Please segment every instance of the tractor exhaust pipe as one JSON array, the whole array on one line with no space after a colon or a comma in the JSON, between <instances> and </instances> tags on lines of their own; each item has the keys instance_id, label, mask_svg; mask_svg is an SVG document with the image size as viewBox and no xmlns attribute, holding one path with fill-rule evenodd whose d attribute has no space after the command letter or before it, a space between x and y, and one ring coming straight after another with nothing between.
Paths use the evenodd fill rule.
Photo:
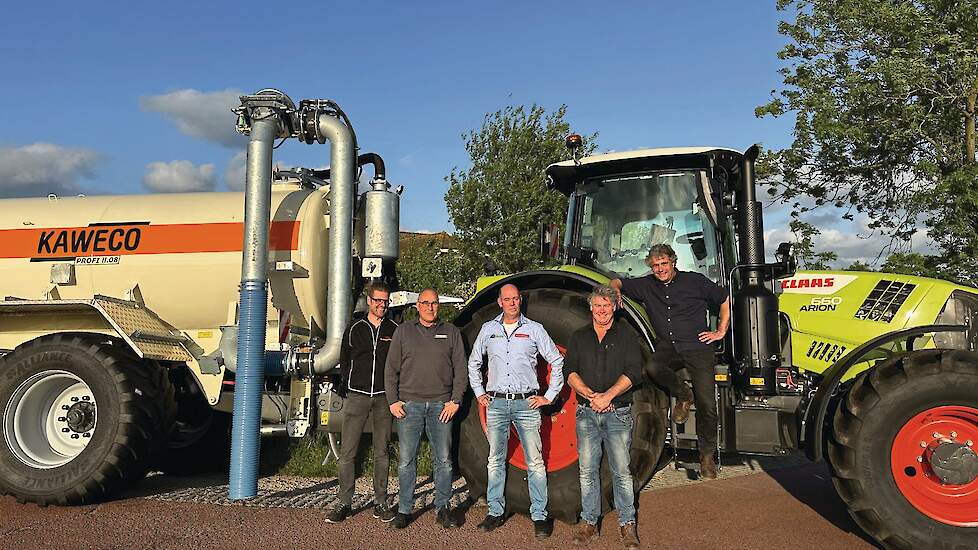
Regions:
<instances>
[{"instance_id":1,"label":"tractor exhaust pipe","mask_svg":"<svg viewBox=\"0 0 978 550\"><path fill-rule=\"evenodd\" d=\"M765 283L772 278L766 275L763 235L762 206L756 198L755 175L755 161L760 151L758 145L753 145L744 153L741 169L740 184L736 192L740 253L741 263L738 267L739 283L734 293L733 315L737 331L736 357L741 374L742 390L747 395L772 395L776 393L776 369L781 366L778 298Z\"/></svg>"}]
</instances>

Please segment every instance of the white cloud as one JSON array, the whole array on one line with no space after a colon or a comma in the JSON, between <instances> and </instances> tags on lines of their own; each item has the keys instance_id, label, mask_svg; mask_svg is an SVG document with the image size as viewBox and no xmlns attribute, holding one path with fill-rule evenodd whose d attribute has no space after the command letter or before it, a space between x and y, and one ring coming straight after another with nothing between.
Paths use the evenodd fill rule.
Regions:
<instances>
[{"instance_id":1,"label":"white cloud","mask_svg":"<svg viewBox=\"0 0 978 550\"><path fill-rule=\"evenodd\" d=\"M246 151L240 151L233 156L229 161L225 169L224 176L224 181L227 188L232 191L240 191L244 190L246 183L246 163L247 155Z\"/></svg>"},{"instance_id":2,"label":"white cloud","mask_svg":"<svg viewBox=\"0 0 978 550\"><path fill-rule=\"evenodd\" d=\"M891 242L890 237L868 227L869 219L864 215L859 215L852 221L843 220L829 212L823 212L810 220L804 217L802 219L814 225L821 232L813 238L815 252L832 251L838 255L838 259L832 264L837 268L846 268L857 260L878 267L890 253L911 251L932 254L938 251L922 226L918 228L909 242ZM786 225L776 225L765 231L765 249L772 252L780 242L797 241ZM845 211L836 209L839 217ZM828 219L834 219L834 223L830 223Z\"/></svg>"},{"instance_id":3,"label":"white cloud","mask_svg":"<svg viewBox=\"0 0 978 550\"><path fill-rule=\"evenodd\" d=\"M214 164L205 164L197 167L189 161L183 160L168 162L154 162L147 165L146 173L143 178L143 185L150 191L163 193L172 192L190 192L213 191L216 181Z\"/></svg>"},{"instance_id":4,"label":"white cloud","mask_svg":"<svg viewBox=\"0 0 978 550\"><path fill-rule=\"evenodd\" d=\"M83 191L77 180L83 178L94 178L95 168L100 159L100 155L91 149L65 147L49 143L35 143L19 147L0 147L0 197L30 197L45 196L51 193L62 195L72 195Z\"/></svg>"},{"instance_id":5,"label":"white cloud","mask_svg":"<svg viewBox=\"0 0 978 550\"><path fill-rule=\"evenodd\" d=\"M184 89L153 96L145 96L140 98L141 109L160 113L174 122L182 133L232 148L239 148L247 143L247 137L237 133L235 129L235 116L230 110L240 105L239 97L243 92L233 89L211 92L203 92L192 89Z\"/></svg>"}]
</instances>

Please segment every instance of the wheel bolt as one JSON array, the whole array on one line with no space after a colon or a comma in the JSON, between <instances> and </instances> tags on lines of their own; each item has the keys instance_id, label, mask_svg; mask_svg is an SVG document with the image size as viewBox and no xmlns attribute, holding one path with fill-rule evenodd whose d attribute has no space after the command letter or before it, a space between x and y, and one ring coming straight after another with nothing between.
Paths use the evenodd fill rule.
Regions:
<instances>
[{"instance_id":1,"label":"wheel bolt","mask_svg":"<svg viewBox=\"0 0 978 550\"><path fill-rule=\"evenodd\" d=\"M82 399L84 401L88 401L90 400L90 396L83 396Z\"/></svg>"},{"instance_id":2,"label":"wheel bolt","mask_svg":"<svg viewBox=\"0 0 978 550\"><path fill-rule=\"evenodd\" d=\"M79 437L79 435L77 434L72 434L71 437L73 439L78 439Z\"/></svg>"},{"instance_id":3,"label":"wheel bolt","mask_svg":"<svg viewBox=\"0 0 978 550\"><path fill-rule=\"evenodd\" d=\"M922 463L923 462L923 458L920 456L919 455L916 459L916 460L918 463Z\"/></svg>"},{"instance_id":4,"label":"wheel bolt","mask_svg":"<svg viewBox=\"0 0 978 550\"><path fill-rule=\"evenodd\" d=\"M921 448L926 448L927 446L926 442L922 441L919 444Z\"/></svg>"},{"instance_id":5,"label":"wheel bolt","mask_svg":"<svg viewBox=\"0 0 978 550\"><path fill-rule=\"evenodd\" d=\"M932 435L932 437L936 439L940 438L940 434L938 432L934 432Z\"/></svg>"},{"instance_id":6,"label":"wheel bolt","mask_svg":"<svg viewBox=\"0 0 978 550\"><path fill-rule=\"evenodd\" d=\"M66 433L70 431L68 428L63 428L60 430L64 433Z\"/></svg>"},{"instance_id":7,"label":"wheel bolt","mask_svg":"<svg viewBox=\"0 0 978 550\"><path fill-rule=\"evenodd\" d=\"M78 397L71 397L71 401L73 402L77 402L79 401ZM936 435L935 436L936 438Z\"/></svg>"},{"instance_id":8,"label":"wheel bolt","mask_svg":"<svg viewBox=\"0 0 978 550\"><path fill-rule=\"evenodd\" d=\"M56 419L60 422L64 422L66 421L66 417L59 417Z\"/></svg>"},{"instance_id":9,"label":"wheel bolt","mask_svg":"<svg viewBox=\"0 0 978 550\"><path fill-rule=\"evenodd\" d=\"M91 433L89 432L85 432L87 433L82 434L82 437L86 438L90 438L91 437Z\"/></svg>"},{"instance_id":10,"label":"wheel bolt","mask_svg":"<svg viewBox=\"0 0 978 550\"><path fill-rule=\"evenodd\" d=\"M951 430L950 435L952 438L956 438L957 436L957 435L956 431L952 431Z\"/></svg>"},{"instance_id":11,"label":"wheel bolt","mask_svg":"<svg viewBox=\"0 0 978 550\"><path fill-rule=\"evenodd\" d=\"M968 440L966 443L966 445L970 447L973 446L973 442L972 440Z\"/></svg>"},{"instance_id":12,"label":"wheel bolt","mask_svg":"<svg viewBox=\"0 0 978 550\"><path fill-rule=\"evenodd\" d=\"M61 408L63 410L69 410L70 407L67 405L62 405Z\"/></svg>"}]
</instances>

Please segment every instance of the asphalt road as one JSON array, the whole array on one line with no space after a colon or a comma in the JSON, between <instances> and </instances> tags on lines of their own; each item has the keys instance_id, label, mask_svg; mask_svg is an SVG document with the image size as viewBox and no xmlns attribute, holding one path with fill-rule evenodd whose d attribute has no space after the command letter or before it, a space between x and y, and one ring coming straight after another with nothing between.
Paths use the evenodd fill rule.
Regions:
<instances>
[{"instance_id":1,"label":"asphalt road","mask_svg":"<svg viewBox=\"0 0 978 550\"><path fill-rule=\"evenodd\" d=\"M351 549L448 548L570 548L574 527L557 523L553 537L540 542L533 538L531 521L521 516L514 516L500 529L487 535L475 527L485 514L485 508L475 507L466 510L463 527L448 532L435 524L432 510L423 511L406 530L396 531L372 518L367 510L339 525L325 524L325 509L313 503L297 509L268 505L221 505L212 503L163 500L175 481L146 480L138 491L117 500L97 505L60 508L17 503L12 497L0 497L0 549L62 548L154 548L186 550L193 548L347 548ZM809 548L821 550L873 548L847 514L833 488L824 465L804 464L704 482L689 482L640 493L639 534L644 548L750 549ZM620 548L613 516L598 542L589 548Z\"/></svg>"}]
</instances>

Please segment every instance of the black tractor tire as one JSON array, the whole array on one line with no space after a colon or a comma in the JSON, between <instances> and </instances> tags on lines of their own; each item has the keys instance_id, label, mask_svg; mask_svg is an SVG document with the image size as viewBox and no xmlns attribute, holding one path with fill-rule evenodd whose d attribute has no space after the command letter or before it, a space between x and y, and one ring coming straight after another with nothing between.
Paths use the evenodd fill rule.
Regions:
<instances>
[{"instance_id":1,"label":"black tractor tire","mask_svg":"<svg viewBox=\"0 0 978 550\"><path fill-rule=\"evenodd\" d=\"M174 391L165 369L154 363L139 360L119 341L103 335L70 333L45 336L22 345L0 360L0 407L4 437L0 445L0 491L15 496L19 501L61 505L82 504L102 500L142 478L146 472L148 459L166 439L171 429L176 410ZM74 405L59 405L62 400L72 403L93 402L84 415L73 417L87 419L70 426L59 411L73 412ZM82 436L89 441L79 449L77 442ZM45 418L54 423L45 426ZM77 446L65 447L65 441ZM68 395L79 393L68 401Z\"/></svg>"},{"instance_id":2,"label":"black tractor tire","mask_svg":"<svg viewBox=\"0 0 978 550\"><path fill-rule=\"evenodd\" d=\"M222 471L230 466L231 414L213 410L208 403L202 391L186 369L175 370L171 370L171 380L178 389L176 421L170 436L160 450L151 458L150 469L169 475L192 475Z\"/></svg>"},{"instance_id":3,"label":"black tractor tire","mask_svg":"<svg viewBox=\"0 0 978 550\"><path fill-rule=\"evenodd\" d=\"M665 395L651 384L646 384L634 393L633 416L634 421L630 464L636 492L648 482L654 474L665 442L666 428ZM591 322L586 293L562 289L535 289L523 293L526 316L543 324L556 344L566 347L573 332ZM485 497L487 484L488 441L480 420L478 406L470 392L462 411L459 441L459 468L467 483L471 498ZM551 517L566 523L576 523L581 510L580 481L577 461L568 466L548 473L548 512ZM509 464L507 472L505 495L507 513L528 514L530 504L526 471ZM499 314L499 309L494 303L475 312L470 323L462 329L463 337L471 347L483 323ZM605 512L612 506L610 478L605 459L601 476ZM635 330L620 317L616 322L623 323L631 330Z\"/></svg>"},{"instance_id":4,"label":"black tractor tire","mask_svg":"<svg viewBox=\"0 0 978 550\"><path fill-rule=\"evenodd\" d=\"M948 405L978 410L978 354L961 350L922 350L892 357L857 377L849 390L840 401L834 414L827 444L827 454L835 486L855 522L885 548L903 549L934 548L978 549L978 527L963 527L932 519L917 509L899 487L895 476L926 476L912 464L903 471L894 471L891 458L903 428L921 413ZM916 436L910 443L916 445Z\"/></svg>"}]
</instances>

